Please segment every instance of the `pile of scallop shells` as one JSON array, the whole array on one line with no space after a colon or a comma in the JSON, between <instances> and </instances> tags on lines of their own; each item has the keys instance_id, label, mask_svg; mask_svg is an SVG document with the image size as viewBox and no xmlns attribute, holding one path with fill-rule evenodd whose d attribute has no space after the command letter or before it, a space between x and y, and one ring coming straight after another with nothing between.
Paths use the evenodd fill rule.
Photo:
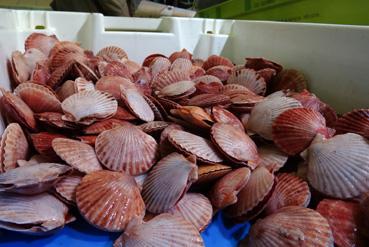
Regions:
<instances>
[{"instance_id":1,"label":"pile of scallop shells","mask_svg":"<svg viewBox=\"0 0 369 247\"><path fill-rule=\"evenodd\" d=\"M161 54L147 56L142 65L130 60L122 48L111 46L103 48L96 54L84 49L77 43L58 40L55 36L33 33L25 40L25 52L14 51L8 62L9 73L14 91L1 90L1 111L7 126L2 134L0 148L0 228L24 233L39 234L54 232L75 219L76 214L80 214L89 223L101 230L122 233L113 246L205 246L199 232L204 231L219 210L232 222L250 221L252 225L249 235L241 245L250 246L364 246L369 235L369 119L369 109L358 109L340 116L328 105L307 90L306 81L302 73L262 58L246 58L245 64L235 65L228 58L213 55L204 60L196 59L186 50L175 52L168 57Z\"/></svg>"}]
</instances>

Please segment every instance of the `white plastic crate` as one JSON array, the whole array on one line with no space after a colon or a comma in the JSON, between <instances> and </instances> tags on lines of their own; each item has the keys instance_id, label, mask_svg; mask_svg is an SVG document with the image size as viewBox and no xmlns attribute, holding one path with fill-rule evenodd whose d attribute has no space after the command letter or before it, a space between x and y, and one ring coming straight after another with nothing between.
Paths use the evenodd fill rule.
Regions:
<instances>
[{"instance_id":1,"label":"white plastic crate","mask_svg":"<svg viewBox=\"0 0 369 247\"><path fill-rule=\"evenodd\" d=\"M309 89L340 112L345 112L355 108L369 107L369 27L334 25L248 21L219 20L192 18L162 18L158 19L114 17L105 17L101 14L37 11L27 11L0 9L0 85L9 89L9 80L7 72L6 62L13 50L24 50L24 39L33 32L55 33L60 40L71 40L80 42L82 46L95 52L106 45L116 45L125 49L131 59L140 62L148 55L152 53L161 53L168 55L175 51L185 48L194 54L195 58L205 58L212 54L220 54L228 57L236 63L243 63L245 57L265 57L280 63L285 67L298 69L305 73L309 81ZM43 26L44 30L36 30L36 26Z\"/></svg>"}]
</instances>

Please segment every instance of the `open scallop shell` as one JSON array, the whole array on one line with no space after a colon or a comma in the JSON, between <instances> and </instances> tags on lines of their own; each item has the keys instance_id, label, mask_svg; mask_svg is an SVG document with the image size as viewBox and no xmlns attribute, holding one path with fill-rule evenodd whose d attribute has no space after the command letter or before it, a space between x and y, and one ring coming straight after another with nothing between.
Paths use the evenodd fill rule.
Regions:
<instances>
[{"instance_id":1,"label":"open scallop shell","mask_svg":"<svg viewBox=\"0 0 369 247\"><path fill-rule=\"evenodd\" d=\"M144 132L137 127L127 122L121 126L113 129L102 132L97 138L95 148L97 156L103 165L109 169L117 171L124 171L131 175L136 175L144 173L150 169L154 164L156 160L158 151L158 146L154 138Z\"/></svg>"},{"instance_id":2,"label":"open scallop shell","mask_svg":"<svg viewBox=\"0 0 369 247\"><path fill-rule=\"evenodd\" d=\"M135 88L135 85L129 80L125 78L117 76L102 76L96 83L96 89L101 91L106 92L114 96L117 100L121 99L121 93L120 88L121 86L128 89L129 88Z\"/></svg>"},{"instance_id":3,"label":"open scallop shell","mask_svg":"<svg viewBox=\"0 0 369 247\"><path fill-rule=\"evenodd\" d=\"M251 227L249 236L247 240L247 246L269 247L292 246L304 246L327 247L333 247L333 237L331 229L326 219L314 210L302 207L291 206L280 209L278 212L258 221Z\"/></svg>"},{"instance_id":4,"label":"open scallop shell","mask_svg":"<svg viewBox=\"0 0 369 247\"><path fill-rule=\"evenodd\" d=\"M269 96L261 102L255 105L251 112L251 114L247 125L248 129L260 135L264 138L268 140L272 140L272 126L276 118L282 113L287 110L295 108L302 108L301 103L295 99L282 96L277 96L269 97Z\"/></svg>"},{"instance_id":5,"label":"open scallop shell","mask_svg":"<svg viewBox=\"0 0 369 247\"><path fill-rule=\"evenodd\" d=\"M345 247L356 246L358 224L357 226L357 220L360 214L360 207L358 203L354 202L348 202L339 200L325 199L320 201L318 205L316 210L327 220L332 230L335 244L340 247Z\"/></svg>"},{"instance_id":6,"label":"open scallop shell","mask_svg":"<svg viewBox=\"0 0 369 247\"><path fill-rule=\"evenodd\" d=\"M202 94L199 94L193 97L188 101L187 105L194 106L205 107L209 107L219 105L226 105L230 104L230 97L222 94L213 94L206 93Z\"/></svg>"},{"instance_id":7,"label":"open scallop shell","mask_svg":"<svg viewBox=\"0 0 369 247\"><path fill-rule=\"evenodd\" d=\"M207 70L213 67L220 65L225 66L232 67L234 66L231 60L228 59L228 58L216 55L212 55L208 57L208 58L204 63L202 67L206 70Z\"/></svg>"},{"instance_id":8,"label":"open scallop shell","mask_svg":"<svg viewBox=\"0 0 369 247\"><path fill-rule=\"evenodd\" d=\"M218 209L222 209L226 207L236 203L238 199L237 198L238 193L244 188L249 180L251 172L249 168L244 167L232 171L227 174L218 180L213 186L210 193L209 197L213 206Z\"/></svg>"},{"instance_id":9,"label":"open scallop shell","mask_svg":"<svg viewBox=\"0 0 369 247\"><path fill-rule=\"evenodd\" d=\"M32 234L43 234L63 227L67 222L69 216L68 213L68 207L53 196L46 193L30 196L1 193L0 196L0 228L20 232Z\"/></svg>"},{"instance_id":10,"label":"open scallop shell","mask_svg":"<svg viewBox=\"0 0 369 247\"><path fill-rule=\"evenodd\" d=\"M121 48L116 46L107 46L98 51L97 56L102 57L105 59L112 60L116 60L120 61L125 58L128 58L128 56L126 52Z\"/></svg>"},{"instance_id":11,"label":"open scallop shell","mask_svg":"<svg viewBox=\"0 0 369 247\"><path fill-rule=\"evenodd\" d=\"M271 91L288 90L286 89L297 92L301 92L305 89L307 88L307 81L304 76L301 72L294 69L284 69L276 77L271 85Z\"/></svg>"},{"instance_id":12,"label":"open scallop shell","mask_svg":"<svg viewBox=\"0 0 369 247\"><path fill-rule=\"evenodd\" d=\"M155 117L153 112L150 106L145 99L137 89L125 89L121 87L121 95L126 105L131 111L135 116L144 121L148 122L153 121Z\"/></svg>"},{"instance_id":13,"label":"open scallop shell","mask_svg":"<svg viewBox=\"0 0 369 247\"><path fill-rule=\"evenodd\" d=\"M94 123L83 130L85 134L90 135L96 135L106 130L109 130L115 127L120 126L126 121L124 121L112 118L111 119L107 119L99 122Z\"/></svg>"},{"instance_id":14,"label":"open scallop shell","mask_svg":"<svg viewBox=\"0 0 369 247\"><path fill-rule=\"evenodd\" d=\"M215 123L211 129L211 139L227 158L236 163L246 165L250 167L251 169L255 169L258 164L258 158L257 148L255 144L252 140L244 131L234 127L232 125L220 123Z\"/></svg>"},{"instance_id":15,"label":"open scallop shell","mask_svg":"<svg viewBox=\"0 0 369 247\"><path fill-rule=\"evenodd\" d=\"M210 141L198 136L185 131L179 130L172 130L168 135L168 140L177 148L187 154L192 154L196 156L200 160L206 163L219 163L223 161L222 157L218 153L216 149Z\"/></svg>"},{"instance_id":16,"label":"open scallop shell","mask_svg":"<svg viewBox=\"0 0 369 247\"><path fill-rule=\"evenodd\" d=\"M275 120L272 126L272 131L273 139L276 145L283 151L290 155L295 155L301 152L307 148L313 140L315 136L319 133L327 137L330 135L328 130L326 126L324 117L318 112L309 109L303 108L297 108L293 109L290 109L280 114Z\"/></svg>"},{"instance_id":17,"label":"open scallop shell","mask_svg":"<svg viewBox=\"0 0 369 247\"><path fill-rule=\"evenodd\" d=\"M307 207L310 201L311 195L308 184L300 178L294 175L286 173L281 173L276 176L277 178L277 182L273 194L270 199L269 199L265 210L267 214L273 214L278 210L283 207L290 206L296 206Z\"/></svg>"},{"instance_id":18,"label":"open scallop shell","mask_svg":"<svg viewBox=\"0 0 369 247\"><path fill-rule=\"evenodd\" d=\"M136 218L143 219L145 212L145 206L140 194L139 189L133 177L130 176L123 173L108 171L99 171L86 175L76 189L76 200L78 208L83 217L91 224L102 230L113 232L119 232L124 231L131 220Z\"/></svg>"},{"instance_id":19,"label":"open scallop shell","mask_svg":"<svg viewBox=\"0 0 369 247\"><path fill-rule=\"evenodd\" d=\"M135 224L127 229L120 238L115 241L113 247L143 247L147 246L164 247L182 247L186 246L197 247L203 247L204 245L202 238L197 229L192 224L181 217L168 214L162 214L142 224Z\"/></svg>"},{"instance_id":20,"label":"open scallop shell","mask_svg":"<svg viewBox=\"0 0 369 247\"><path fill-rule=\"evenodd\" d=\"M166 72L170 69L171 65L171 63L168 58L164 57L156 57L151 63L149 67L151 72L154 78L158 74Z\"/></svg>"},{"instance_id":21,"label":"open scallop shell","mask_svg":"<svg viewBox=\"0 0 369 247\"><path fill-rule=\"evenodd\" d=\"M70 175L65 177L58 181L55 185L55 190L57 194L70 203L75 203L76 201L76 189L77 187L80 183L82 179L82 176L76 175Z\"/></svg>"},{"instance_id":22,"label":"open scallop shell","mask_svg":"<svg viewBox=\"0 0 369 247\"><path fill-rule=\"evenodd\" d=\"M272 190L275 182L274 175L265 168L261 166L259 166L252 172L250 178L245 187L242 188L237 197L238 198L237 202L229 207L226 211L227 216L232 218L237 217L252 217L256 216L253 211L257 208L260 203L263 203L264 200ZM266 204L262 204L261 209L265 208ZM262 212L259 209L257 213Z\"/></svg>"},{"instance_id":23,"label":"open scallop shell","mask_svg":"<svg viewBox=\"0 0 369 247\"><path fill-rule=\"evenodd\" d=\"M227 81L228 84L238 84L246 87L256 94L260 95L264 95L266 91L266 83L264 79L253 70L249 69L243 69L239 70L233 70Z\"/></svg>"},{"instance_id":24,"label":"open scallop shell","mask_svg":"<svg viewBox=\"0 0 369 247\"><path fill-rule=\"evenodd\" d=\"M145 180L142 191L142 196L148 211L152 213L162 213L166 212L175 205L188 189L191 184L197 179L197 166L194 157L190 157L186 159L183 155L176 153L172 153L159 161L148 174L147 178Z\"/></svg>"},{"instance_id":25,"label":"open scallop shell","mask_svg":"<svg viewBox=\"0 0 369 247\"><path fill-rule=\"evenodd\" d=\"M218 66L213 67L209 69L206 71L207 75L211 75L216 77L220 79L222 82L226 82L230 76L232 72L232 67L222 65L218 65Z\"/></svg>"},{"instance_id":26,"label":"open scallop shell","mask_svg":"<svg viewBox=\"0 0 369 247\"><path fill-rule=\"evenodd\" d=\"M368 140L361 136L356 134L348 133L349 134L338 135L326 140L322 135L318 134L311 145L307 150L306 159L308 163L308 179L310 184L318 191L326 195L342 199L353 198L369 190L369 162L369 144Z\"/></svg>"},{"instance_id":27,"label":"open scallop shell","mask_svg":"<svg viewBox=\"0 0 369 247\"><path fill-rule=\"evenodd\" d=\"M284 166L287 161L288 157L288 155L282 152L275 146L271 144L269 145L265 145L258 147L258 152L260 160L258 161L260 161L259 165L264 167L268 169L271 173L274 173Z\"/></svg>"},{"instance_id":28,"label":"open scallop shell","mask_svg":"<svg viewBox=\"0 0 369 247\"><path fill-rule=\"evenodd\" d=\"M52 141L56 138L61 138L66 137L60 134L56 134L47 132L42 132L38 133L32 134L30 136L34 147L36 151L40 154L47 156L56 156L56 155L52 147Z\"/></svg>"},{"instance_id":29,"label":"open scallop shell","mask_svg":"<svg viewBox=\"0 0 369 247\"><path fill-rule=\"evenodd\" d=\"M200 164L198 168L198 180L194 183L197 185L203 185L210 184L215 181L216 181L225 175L232 171L232 168L229 166L221 164Z\"/></svg>"},{"instance_id":30,"label":"open scallop shell","mask_svg":"<svg viewBox=\"0 0 369 247\"><path fill-rule=\"evenodd\" d=\"M213 211L212 206L208 198L201 194L195 193L186 193L178 203L169 211L171 214L183 217L186 220L194 225L200 232L205 230L208 225L211 221L213 215Z\"/></svg>"},{"instance_id":31,"label":"open scallop shell","mask_svg":"<svg viewBox=\"0 0 369 247\"><path fill-rule=\"evenodd\" d=\"M192 54L188 51L185 49L181 49L183 50L172 53L169 57L169 59L172 63L179 58L182 58L191 60L192 58Z\"/></svg>"},{"instance_id":32,"label":"open scallop shell","mask_svg":"<svg viewBox=\"0 0 369 247\"><path fill-rule=\"evenodd\" d=\"M31 109L34 113L51 112L62 112L61 106L60 102L56 96L53 91L46 87L38 84L32 83L22 83L14 90L14 94L18 95Z\"/></svg>"},{"instance_id":33,"label":"open scallop shell","mask_svg":"<svg viewBox=\"0 0 369 247\"><path fill-rule=\"evenodd\" d=\"M17 167L17 160L22 160L26 159L28 152L29 146L26 138L19 124L15 123L10 123L6 128L3 133L1 137L0 148L0 173Z\"/></svg>"},{"instance_id":34,"label":"open scallop shell","mask_svg":"<svg viewBox=\"0 0 369 247\"><path fill-rule=\"evenodd\" d=\"M48 56L51 50L58 41L57 37L55 35L51 35L49 36L45 34L41 33L31 33L33 34L29 35L25 41L25 50L28 50L32 48L35 48L41 51L47 56Z\"/></svg>"},{"instance_id":35,"label":"open scallop shell","mask_svg":"<svg viewBox=\"0 0 369 247\"><path fill-rule=\"evenodd\" d=\"M22 194L27 194L31 195L41 193L51 188L61 177L65 175L72 169L68 166L55 163L41 163L35 165L19 167L8 171L4 173L0 174L0 192L12 192Z\"/></svg>"},{"instance_id":36,"label":"open scallop shell","mask_svg":"<svg viewBox=\"0 0 369 247\"><path fill-rule=\"evenodd\" d=\"M52 142L52 146L57 155L62 159L68 164L79 171L85 173L92 173L90 172L101 170L102 168L97 158L95 153L94 148L89 145L79 141L66 138L55 138Z\"/></svg>"},{"instance_id":37,"label":"open scallop shell","mask_svg":"<svg viewBox=\"0 0 369 247\"><path fill-rule=\"evenodd\" d=\"M213 108L212 106L212 116L214 120L218 123L222 123L231 125L234 127L238 128L243 131L244 131L244 127L240 120L232 113L222 107L218 106L214 106Z\"/></svg>"},{"instance_id":38,"label":"open scallop shell","mask_svg":"<svg viewBox=\"0 0 369 247\"><path fill-rule=\"evenodd\" d=\"M248 68L256 70L256 71L264 69L269 68L276 70L279 73L283 68L282 66L272 61L262 58L246 58L246 60L245 67Z\"/></svg>"},{"instance_id":39,"label":"open scallop shell","mask_svg":"<svg viewBox=\"0 0 369 247\"><path fill-rule=\"evenodd\" d=\"M165 87L173 83L181 81L186 81L190 80L190 78L189 74L181 71L169 71L160 74L154 77L152 81L152 87L155 91L159 91Z\"/></svg>"},{"instance_id":40,"label":"open scallop shell","mask_svg":"<svg viewBox=\"0 0 369 247\"><path fill-rule=\"evenodd\" d=\"M62 103L62 108L65 114L71 119L75 122L79 122L87 118L91 118L102 119L107 118L112 116L116 113L118 104L114 97L107 93L96 90L94 91L83 91L72 95L66 99Z\"/></svg>"},{"instance_id":41,"label":"open scallop shell","mask_svg":"<svg viewBox=\"0 0 369 247\"><path fill-rule=\"evenodd\" d=\"M350 133L354 133L359 134L367 138L369 138L369 109L360 109L344 114L341 118L340 117L336 123L335 128L337 130L337 134Z\"/></svg>"}]
</instances>

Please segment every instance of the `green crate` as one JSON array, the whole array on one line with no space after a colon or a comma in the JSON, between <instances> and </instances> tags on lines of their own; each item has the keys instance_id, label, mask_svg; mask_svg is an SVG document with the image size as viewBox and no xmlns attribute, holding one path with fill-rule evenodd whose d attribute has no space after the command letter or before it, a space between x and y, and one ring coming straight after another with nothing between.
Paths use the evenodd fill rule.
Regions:
<instances>
[{"instance_id":1,"label":"green crate","mask_svg":"<svg viewBox=\"0 0 369 247\"><path fill-rule=\"evenodd\" d=\"M231 0L206 9L201 10L197 13L199 17L208 18L233 19L264 20L282 21L305 22L342 24L369 25L369 0L304 0Z\"/></svg>"}]
</instances>

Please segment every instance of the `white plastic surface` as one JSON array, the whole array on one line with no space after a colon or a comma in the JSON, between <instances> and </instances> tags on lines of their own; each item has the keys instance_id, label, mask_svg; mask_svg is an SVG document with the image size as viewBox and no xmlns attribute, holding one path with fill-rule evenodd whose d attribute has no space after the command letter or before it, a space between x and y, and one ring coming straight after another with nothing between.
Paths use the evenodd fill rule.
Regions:
<instances>
[{"instance_id":1,"label":"white plastic surface","mask_svg":"<svg viewBox=\"0 0 369 247\"><path fill-rule=\"evenodd\" d=\"M309 80L309 86L312 91L340 112L345 112L355 108L369 107L369 27L313 24L220 20L189 18L173 18L169 17L157 19L141 18L105 17L100 14L36 11L27 11L0 9L0 85L9 89L9 79L7 73L6 61L13 50L24 50L24 39L33 32L55 33L60 40L72 40L80 42L82 46L95 52L106 45L116 45L125 49L131 59L140 62L148 55L152 53L161 53L168 55L175 51L185 48L194 54L195 58L205 58L212 54L221 54L230 58L236 63L243 63L245 57L265 57L280 63L285 67L298 69L304 72ZM35 26L44 26L45 30L35 30Z\"/></svg>"}]
</instances>

